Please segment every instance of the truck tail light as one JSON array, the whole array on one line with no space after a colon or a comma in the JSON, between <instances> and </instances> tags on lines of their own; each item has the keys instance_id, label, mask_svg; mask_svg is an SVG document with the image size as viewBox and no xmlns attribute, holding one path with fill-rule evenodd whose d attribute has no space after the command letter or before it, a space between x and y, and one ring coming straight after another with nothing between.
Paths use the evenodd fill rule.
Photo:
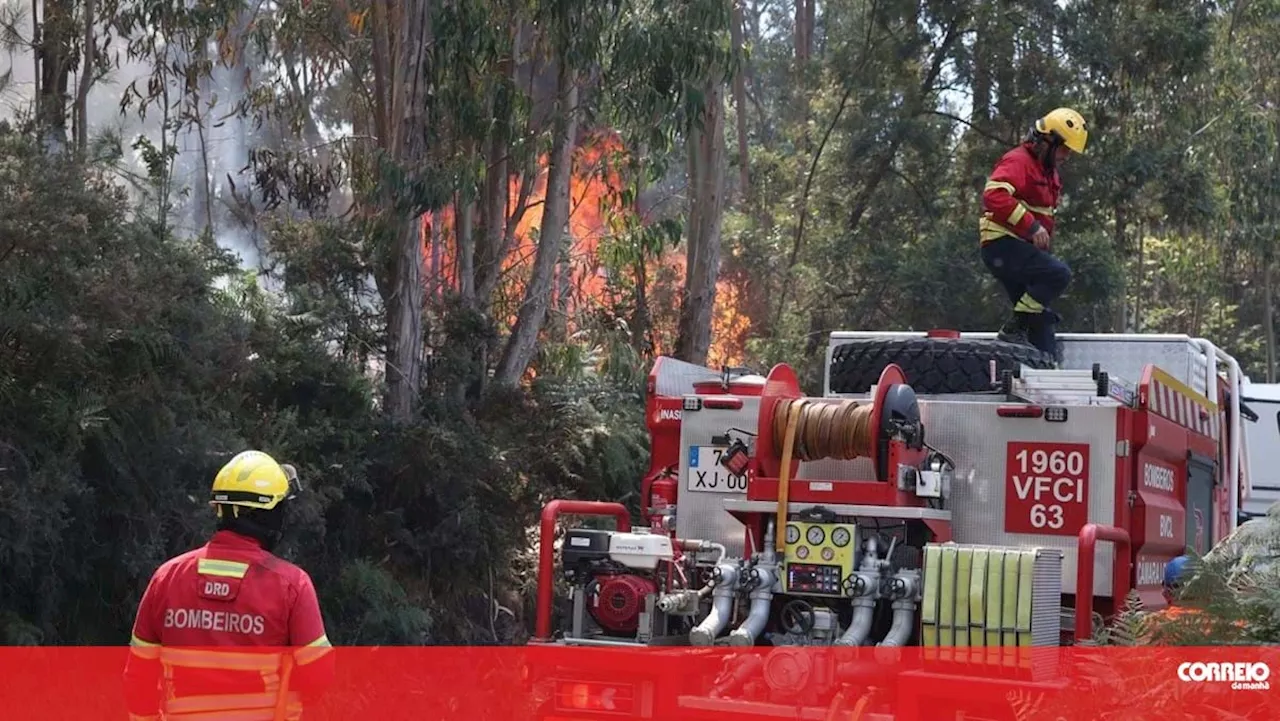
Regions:
<instances>
[{"instance_id":1,"label":"truck tail light","mask_svg":"<svg viewBox=\"0 0 1280 721\"><path fill-rule=\"evenodd\" d=\"M1039 406L1015 405L1001 405L997 407L997 415L1001 417L1010 418L1041 418L1045 410Z\"/></svg>"},{"instance_id":2,"label":"truck tail light","mask_svg":"<svg viewBox=\"0 0 1280 721\"><path fill-rule=\"evenodd\" d=\"M631 715L634 709L634 697L633 688L629 685L574 681L559 681L556 685L556 710L561 711L590 711Z\"/></svg>"},{"instance_id":3,"label":"truck tail light","mask_svg":"<svg viewBox=\"0 0 1280 721\"><path fill-rule=\"evenodd\" d=\"M729 396L715 396L703 398L703 405L708 409L731 410L739 410L743 407L743 402L741 398Z\"/></svg>"}]
</instances>

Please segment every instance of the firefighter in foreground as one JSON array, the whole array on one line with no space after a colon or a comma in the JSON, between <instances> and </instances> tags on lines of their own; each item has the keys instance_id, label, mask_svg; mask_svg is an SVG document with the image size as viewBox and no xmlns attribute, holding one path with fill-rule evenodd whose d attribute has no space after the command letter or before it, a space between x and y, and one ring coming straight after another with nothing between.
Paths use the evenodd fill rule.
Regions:
<instances>
[{"instance_id":1,"label":"firefighter in foreground","mask_svg":"<svg viewBox=\"0 0 1280 721\"><path fill-rule=\"evenodd\" d=\"M1013 306L1013 314L997 335L1000 340L1030 345L1056 356L1055 326L1061 318L1048 307L1068 286L1072 275L1068 266L1050 253L1054 226L1054 215L1061 193L1061 183L1057 168L1073 153L1084 153L1088 136L1085 120L1077 111L1059 107L1036 121L1032 130L1020 145L1005 153L996 164L985 185L982 197L983 216L980 221L981 254L984 264L1005 289Z\"/></svg>"},{"instance_id":2,"label":"firefighter in foreground","mask_svg":"<svg viewBox=\"0 0 1280 721\"><path fill-rule=\"evenodd\" d=\"M285 507L301 490L295 470L258 451L245 451L232 458L214 478L211 502L218 520L218 529L207 544L164 562L153 575L138 609L125 674L126 695L131 719L234 719L238 721L300 719L302 704L326 689L334 674L334 662L312 581L305 571L271 553L281 537Z\"/></svg>"},{"instance_id":3,"label":"firefighter in foreground","mask_svg":"<svg viewBox=\"0 0 1280 721\"><path fill-rule=\"evenodd\" d=\"M1204 569L1203 562L1213 563L1213 551L1200 562L1187 555L1176 557L1166 565L1163 586L1163 594L1168 606L1145 617L1142 627L1143 638L1147 643L1186 645L1216 645L1227 639L1234 641L1244 640L1249 629L1245 618L1224 619L1206 606L1215 593L1212 585L1192 590L1193 598L1187 597L1188 586ZM1237 562L1232 569L1233 573L1248 572L1249 568L1240 568Z\"/></svg>"},{"instance_id":4,"label":"firefighter in foreground","mask_svg":"<svg viewBox=\"0 0 1280 721\"><path fill-rule=\"evenodd\" d=\"M1189 622L1200 621L1201 610L1181 603L1181 596L1185 582L1192 571L1190 567L1190 558L1186 555L1181 555L1168 562L1165 567L1162 589L1162 593L1167 606L1144 617L1140 629L1142 641L1159 645L1173 641L1187 635L1188 629L1195 626L1188 626Z\"/></svg>"}]
</instances>

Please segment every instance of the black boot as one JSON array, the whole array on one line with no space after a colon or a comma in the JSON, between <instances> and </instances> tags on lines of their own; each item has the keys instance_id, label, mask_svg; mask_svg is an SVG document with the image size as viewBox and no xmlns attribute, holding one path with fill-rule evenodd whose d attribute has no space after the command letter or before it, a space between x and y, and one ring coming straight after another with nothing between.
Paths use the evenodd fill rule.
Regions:
<instances>
[{"instance_id":1,"label":"black boot","mask_svg":"<svg viewBox=\"0 0 1280 721\"><path fill-rule=\"evenodd\" d=\"M1062 343L1056 339L1055 327L1061 322L1061 316L1050 308L1046 307L1043 314L1043 323L1049 327L1048 336L1049 340L1049 344L1052 348L1051 354L1054 358L1055 368L1061 369L1063 366L1063 350Z\"/></svg>"},{"instance_id":2,"label":"black boot","mask_svg":"<svg viewBox=\"0 0 1280 721\"><path fill-rule=\"evenodd\" d=\"M1029 325L1025 317L1027 314L1015 312L999 331L996 339L1005 342L1031 346L1028 335L1028 331Z\"/></svg>"}]
</instances>

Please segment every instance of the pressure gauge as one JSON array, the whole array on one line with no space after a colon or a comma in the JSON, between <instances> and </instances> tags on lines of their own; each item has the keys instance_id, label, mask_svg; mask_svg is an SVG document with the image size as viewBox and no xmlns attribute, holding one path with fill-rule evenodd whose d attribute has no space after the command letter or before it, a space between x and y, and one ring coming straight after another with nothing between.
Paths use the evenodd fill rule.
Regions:
<instances>
[{"instance_id":1,"label":"pressure gauge","mask_svg":"<svg viewBox=\"0 0 1280 721\"><path fill-rule=\"evenodd\" d=\"M825 533L821 526L811 526L808 531L806 537L808 542L812 545L820 545L825 539Z\"/></svg>"},{"instance_id":2,"label":"pressure gauge","mask_svg":"<svg viewBox=\"0 0 1280 721\"><path fill-rule=\"evenodd\" d=\"M807 559L809 555L809 548L806 546L799 546L796 550L797 557L802 560Z\"/></svg>"},{"instance_id":3,"label":"pressure gauge","mask_svg":"<svg viewBox=\"0 0 1280 721\"><path fill-rule=\"evenodd\" d=\"M831 539L834 545L842 548L848 545L851 539L851 535L848 529L843 527L838 527L832 532Z\"/></svg>"},{"instance_id":4,"label":"pressure gauge","mask_svg":"<svg viewBox=\"0 0 1280 721\"><path fill-rule=\"evenodd\" d=\"M826 561L830 561L834 559L835 552L833 548L829 547L824 547L821 552L822 558Z\"/></svg>"},{"instance_id":5,"label":"pressure gauge","mask_svg":"<svg viewBox=\"0 0 1280 721\"><path fill-rule=\"evenodd\" d=\"M794 544L798 542L800 538L800 532L798 526L789 523L786 527L786 544Z\"/></svg>"}]
</instances>

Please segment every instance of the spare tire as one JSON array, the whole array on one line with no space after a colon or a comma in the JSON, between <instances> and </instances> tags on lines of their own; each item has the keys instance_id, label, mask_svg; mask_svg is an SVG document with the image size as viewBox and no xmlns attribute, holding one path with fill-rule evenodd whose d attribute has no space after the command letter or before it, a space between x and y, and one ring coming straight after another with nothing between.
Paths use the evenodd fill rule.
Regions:
<instances>
[{"instance_id":1,"label":"spare tire","mask_svg":"<svg viewBox=\"0 0 1280 721\"><path fill-rule=\"evenodd\" d=\"M935 337L916 337L904 339L871 338L851 340L836 347L833 351L830 368L830 393L866 393L875 384L886 366L896 364L903 370L908 382L918 394L934 394L989 392L996 387L992 382L991 362L995 361L995 376L998 381L1003 370L1015 370L1021 365L1039 369L1054 368L1055 357L1030 346L993 340Z\"/></svg>"}]
</instances>

